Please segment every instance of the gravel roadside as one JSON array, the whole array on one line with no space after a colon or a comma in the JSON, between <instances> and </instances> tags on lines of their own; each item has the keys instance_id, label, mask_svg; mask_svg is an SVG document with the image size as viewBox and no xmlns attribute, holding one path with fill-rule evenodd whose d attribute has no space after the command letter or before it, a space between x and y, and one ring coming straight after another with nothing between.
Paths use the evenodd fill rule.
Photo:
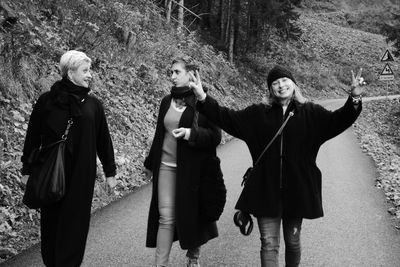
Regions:
<instances>
[{"instance_id":1,"label":"gravel roadside","mask_svg":"<svg viewBox=\"0 0 400 267\"><path fill-rule=\"evenodd\" d=\"M355 125L355 131L358 137L361 146L364 152L371 156L375 163L379 174L375 182L375 186L383 190L386 196L388 211L392 216L394 227L400 230L400 97L393 99L385 99L372 101L363 103L363 111L360 116Z\"/></svg>"}]
</instances>

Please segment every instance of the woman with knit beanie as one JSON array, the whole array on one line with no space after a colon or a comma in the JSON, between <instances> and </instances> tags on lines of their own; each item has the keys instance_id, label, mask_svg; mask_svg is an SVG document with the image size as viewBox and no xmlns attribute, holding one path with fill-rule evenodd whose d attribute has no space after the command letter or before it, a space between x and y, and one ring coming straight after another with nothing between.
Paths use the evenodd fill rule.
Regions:
<instances>
[{"instance_id":1,"label":"woman with knit beanie","mask_svg":"<svg viewBox=\"0 0 400 267\"><path fill-rule=\"evenodd\" d=\"M194 267L199 267L200 246L204 244L209 240L218 236L216 222L212 220L203 220L199 205L200 200L199 189L204 174L210 166L217 171L213 174L222 176L219 164L219 160L216 156L216 149L221 139L221 130L196 111L195 106L196 99L194 93L188 86L191 79L190 73L194 74L196 67L187 60L179 57L171 63L170 75L173 85L169 94L163 98L160 105L155 134L149 154L144 163L146 173L148 177L153 177L152 194L148 222L146 247L156 247L155 256L155 266L167 266L170 252L173 241L179 240L181 248L187 250L187 266Z\"/></svg>"},{"instance_id":2,"label":"woman with knit beanie","mask_svg":"<svg viewBox=\"0 0 400 267\"><path fill-rule=\"evenodd\" d=\"M92 95L88 94L90 90L89 85L92 78L90 71L91 60L85 53L71 49L61 56L59 67L62 79L54 83L50 90L41 95L34 106L29 122L23 152L22 160L23 166L22 173L25 179L33 170L29 155L36 148L50 144L60 140L67 126L67 122L72 121L66 142L65 163L65 179L66 190L65 195L60 201L40 208L41 244L41 252L44 264L50 267L63 267L80 266L83 259L90 220L91 206L97 169L96 154L102 163L108 186L112 188L116 185L115 175L116 171L113 147L103 107L100 101Z\"/></svg>"},{"instance_id":3,"label":"woman with knit beanie","mask_svg":"<svg viewBox=\"0 0 400 267\"><path fill-rule=\"evenodd\" d=\"M236 209L256 217L259 227L261 243L261 266L279 266L278 261L280 238L280 228L282 223L286 251L285 256L286 266L298 266L301 258L300 238L301 228L303 218L312 219L318 218L323 216L321 192L321 173L316 164L316 159L319 148L326 141L336 136L352 125L361 111L361 97L363 81L360 70L355 77L352 71L352 81L348 99L342 107L334 111L329 111L319 105L306 101L303 97L293 75L288 69L281 66L276 66L270 70L267 79L269 94L268 104L255 104L238 111L221 106L203 90L199 74L192 77L193 81L190 85L198 100L197 107L200 113L230 134L245 141L254 163L282 125L287 120L286 126L264 154L248 179L236 205ZM246 227L246 216L240 216L236 223L241 227Z\"/></svg>"}]
</instances>

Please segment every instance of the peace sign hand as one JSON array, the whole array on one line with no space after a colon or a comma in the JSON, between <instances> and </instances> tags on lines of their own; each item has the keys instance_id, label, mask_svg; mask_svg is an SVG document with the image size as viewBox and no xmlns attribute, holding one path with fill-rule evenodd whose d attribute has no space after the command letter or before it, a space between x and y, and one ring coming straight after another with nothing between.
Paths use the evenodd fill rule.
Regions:
<instances>
[{"instance_id":1,"label":"peace sign hand","mask_svg":"<svg viewBox=\"0 0 400 267\"><path fill-rule=\"evenodd\" d=\"M362 68L360 68L356 76L354 76L354 73L352 69L351 72L352 76L351 89L351 95L354 96L358 96L362 94L363 92L362 86L366 85L366 83L361 75L362 71Z\"/></svg>"},{"instance_id":2,"label":"peace sign hand","mask_svg":"<svg viewBox=\"0 0 400 267\"><path fill-rule=\"evenodd\" d=\"M203 89L199 73L197 69L195 72L196 75L195 75L191 72L189 72L189 74L191 78L191 82L189 82L189 86L193 91L197 99L200 100L200 101L205 99L206 98L206 94Z\"/></svg>"}]
</instances>

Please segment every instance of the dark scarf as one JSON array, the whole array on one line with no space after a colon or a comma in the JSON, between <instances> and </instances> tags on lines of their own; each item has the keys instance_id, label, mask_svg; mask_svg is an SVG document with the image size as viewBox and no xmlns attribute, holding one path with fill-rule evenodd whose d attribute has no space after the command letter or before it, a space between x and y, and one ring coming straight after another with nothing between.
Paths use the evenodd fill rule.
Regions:
<instances>
[{"instance_id":1,"label":"dark scarf","mask_svg":"<svg viewBox=\"0 0 400 267\"><path fill-rule=\"evenodd\" d=\"M67 78L64 77L62 80L55 82L50 91L50 97L52 100L53 104L63 109L70 110L70 115L74 117L78 117L82 115L81 108L90 90L89 88L84 87L76 85Z\"/></svg>"},{"instance_id":2,"label":"dark scarf","mask_svg":"<svg viewBox=\"0 0 400 267\"><path fill-rule=\"evenodd\" d=\"M181 87L175 87L175 86L171 88L171 95L173 98L182 99L183 99L189 96L194 95L194 94L191 88L187 86Z\"/></svg>"},{"instance_id":3,"label":"dark scarf","mask_svg":"<svg viewBox=\"0 0 400 267\"><path fill-rule=\"evenodd\" d=\"M192 128L198 128L198 117L199 115L197 110L196 109L196 102L197 100L192 89L191 88L187 86L181 87L175 87L175 86L171 88L171 97L177 99L183 100L186 104L188 106L192 107L194 110L194 115L192 123Z\"/></svg>"}]
</instances>

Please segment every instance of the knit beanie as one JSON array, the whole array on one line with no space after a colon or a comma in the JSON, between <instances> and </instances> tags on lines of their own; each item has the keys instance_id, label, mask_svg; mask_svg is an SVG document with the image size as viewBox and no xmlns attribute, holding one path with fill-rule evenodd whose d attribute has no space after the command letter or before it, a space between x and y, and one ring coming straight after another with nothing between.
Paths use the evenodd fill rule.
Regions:
<instances>
[{"instance_id":1,"label":"knit beanie","mask_svg":"<svg viewBox=\"0 0 400 267\"><path fill-rule=\"evenodd\" d=\"M268 88L270 88L272 83L276 80L280 78L286 77L291 79L295 84L296 82L291 72L283 67L278 65L275 65L270 71L268 75L267 80Z\"/></svg>"}]
</instances>

